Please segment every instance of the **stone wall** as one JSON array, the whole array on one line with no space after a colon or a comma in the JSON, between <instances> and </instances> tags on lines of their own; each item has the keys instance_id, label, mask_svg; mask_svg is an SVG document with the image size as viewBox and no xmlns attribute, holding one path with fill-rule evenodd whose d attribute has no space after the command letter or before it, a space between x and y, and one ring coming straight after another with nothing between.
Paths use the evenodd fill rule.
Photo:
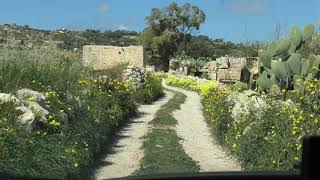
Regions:
<instances>
[{"instance_id":1,"label":"stone wall","mask_svg":"<svg viewBox=\"0 0 320 180\"><path fill-rule=\"evenodd\" d=\"M245 57L241 58L227 57L221 57L216 59L216 61L211 61L206 64L202 69L201 71L204 72L208 73L208 77L213 80L217 80L221 82L231 82L242 81L246 82L256 74L258 74L258 58L249 58Z\"/></svg>"},{"instance_id":2,"label":"stone wall","mask_svg":"<svg viewBox=\"0 0 320 180\"><path fill-rule=\"evenodd\" d=\"M144 50L142 46L133 46L123 47L111 46L91 45L85 45L83 48L83 64L88 67L92 67L95 70L103 70L112 68L120 64L124 64L127 63L130 65L139 66L143 67L144 57Z\"/></svg>"}]
</instances>

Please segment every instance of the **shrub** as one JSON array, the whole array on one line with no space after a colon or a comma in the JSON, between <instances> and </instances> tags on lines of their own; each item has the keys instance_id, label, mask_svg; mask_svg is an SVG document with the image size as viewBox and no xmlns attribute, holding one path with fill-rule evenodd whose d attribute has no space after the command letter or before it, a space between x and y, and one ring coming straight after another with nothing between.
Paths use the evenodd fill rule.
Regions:
<instances>
[{"instance_id":1,"label":"shrub","mask_svg":"<svg viewBox=\"0 0 320 180\"><path fill-rule=\"evenodd\" d=\"M263 98L269 106L257 113L255 109L251 109L249 113L243 116L237 121L231 118L230 112L233 106L225 100L231 91L224 90L222 91L212 92L206 95L202 96L201 100L205 110L208 122L212 130L219 142L228 147L237 156L241 163L242 167L249 170L292 170L294 165L301 157L301 145L302 137L306 135L314 135L319 134L319 120L320 116L312 112L307 112L298 104L290 104L287 102L282 102L270 97Z\"/></svg>"},{"instance_id":2,"label":"shrub","mask_svg":"<svg viewBox=\"0 0 320 180\"><path fill-rule=\"evenodd\" d=\"M163 92L162 81L161 77L156 74L157 73L152 72L148 72L147 76L145 77L143 85L136 91L136 97L137 101L145 103L150 103L162 96L163 96Z\"/></svg>"},{"instance_id":3,"label":"shrub","mask_svg":"<svg viewBox=\"0 0 320 180\"><path fill-rule=\"evenodd\" d=\"M218 84L218 82L216 81L203 81L200 83L199 83L194 79L186 77L182 78L171 75L169 75L166 80L166 82L167 84L172 86L179 87L190 90L206 93L210 90L215 88Z\"/></svg>"}]
</instances>

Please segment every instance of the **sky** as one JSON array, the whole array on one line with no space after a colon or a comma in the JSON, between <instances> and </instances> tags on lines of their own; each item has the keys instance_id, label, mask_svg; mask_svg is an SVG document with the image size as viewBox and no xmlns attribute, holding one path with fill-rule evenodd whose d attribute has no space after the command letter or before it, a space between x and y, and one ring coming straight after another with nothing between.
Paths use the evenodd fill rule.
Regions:
<instances>
[{"instance_id":1,"label":"sky","mask_svg":"<svg viewBox=\"0 0 320 180\"><path fill-rule=\"evenodd\" d=\"M146 27L144 19L149 15L152 8L162 8L167 6L172 2L176 2L181 5L187 2L197 6L205 12L206 16L205 22L201 25L200 30L194 35L206 35L213 39L223 38L226 41L238 42L251 41L265 41L272 40L274 37L276 26L280 27L280 33L283 35L289 32L292 25L302 27L310 22L316 26L320 18L320 0L0 0L0 24L9 24L28 25L34 28L50 30L65 28L76 30L92 29L107 30L132 30L140 32Z\"/></svg>"}]
</instances>

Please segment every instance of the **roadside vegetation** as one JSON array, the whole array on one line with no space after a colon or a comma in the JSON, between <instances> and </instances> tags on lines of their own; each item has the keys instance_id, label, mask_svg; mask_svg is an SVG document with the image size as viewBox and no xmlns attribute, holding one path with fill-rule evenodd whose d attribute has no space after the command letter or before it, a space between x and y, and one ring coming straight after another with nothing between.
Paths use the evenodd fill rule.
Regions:
<instances>
[{"instance_id":1,"label":"roadside vegetation","mask_svg":"<svg viewBox=\"0 0 320 180\"><path fill-rule=\"evenodd\" d=\"M102 146L110 141L116 129L120 127L130 117L135 115L139 103L151 102L162 94L161 80L151 73L148 74L144 82L143 89L133 89L129 82L123 82L118 78L108 76L103 78L94 72L82 66L73 52L57 51L49 56L38 58L34 55L25 55L11 52L11 56L1 57L0 68L0 89L2 93L16 95L17 91L23 89L28 89L42 93L46 97L43 105L49 113L45 118L36 116L34 125L31 131L18 121L21 114L16 108L13 101L0 101L0 168L2 172L18 175L23 175L47 177L64 177L68 173L84 176L89 172L94 161ZM27 102L36 101L36 97L30 96ZM62 112L67 118L61 116Z\"/></svg>"}]
</instances>

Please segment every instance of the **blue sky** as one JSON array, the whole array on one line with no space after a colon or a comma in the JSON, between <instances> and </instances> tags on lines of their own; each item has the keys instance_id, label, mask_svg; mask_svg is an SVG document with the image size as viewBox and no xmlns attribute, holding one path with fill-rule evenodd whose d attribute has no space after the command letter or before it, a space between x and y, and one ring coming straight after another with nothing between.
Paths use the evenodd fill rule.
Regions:
<instances>
[{"instance_id":1,"label":"blue sky","mask_svg":"<svg viewBox=\"0 0 320 180\"><path fill-rule=\"evenodd\" d=\"M205 22L201 27L199 34L207 35L211 38L222 38L228 41L239 42L244 41L246 36L249 41L262 40L273 40L276 24L281 24L281 33L286 34L292 25L296 25L300 27L309 23L316 25L320 17L320 0L2 0L0 4L0 24L9 23L15 23L19 25L28 25L32 27L43 29L57 29L65 27L76 30L87 29L124 29L142 31L146 26L144 22L144 18L149 15L152 7L162 8L174 1L180 4L187 2L198 6L205 11L207 17ZM245 37L245 26L247 34Z\"/></svg>"}]
</instances>

